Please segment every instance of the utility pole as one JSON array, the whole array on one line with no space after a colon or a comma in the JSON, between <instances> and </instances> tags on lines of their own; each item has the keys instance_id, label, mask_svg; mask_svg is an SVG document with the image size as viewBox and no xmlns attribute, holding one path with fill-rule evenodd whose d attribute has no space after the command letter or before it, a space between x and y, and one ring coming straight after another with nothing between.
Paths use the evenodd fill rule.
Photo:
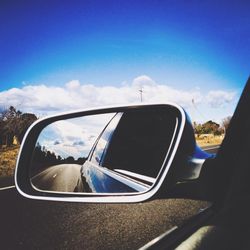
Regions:
<instances>
[{"instance_id":1,"label":"utility pole","mask_svg":"<svg viewBox=\"0 0 250 250\"><path fill-rule=\"evenodd\" d=\"M199 112L199 114L204 120L208 120L206 116L205 118L205 115L201 112L200 111L197 106L195 102L195 100L193 97L191 103L192 101L192 105L194 109L198 114Z\"/></svg>"},{"instance_id":2,"label":"utility pole","mask_svg":"<svg viewBox=\"0 0 250 250\"><path fill-rule=\"evenodd\" d=\"M140 96L141 103L143 101L142 97L143 91L142 86L140 90L139 88Z\"/></svg>"}]
</instances>

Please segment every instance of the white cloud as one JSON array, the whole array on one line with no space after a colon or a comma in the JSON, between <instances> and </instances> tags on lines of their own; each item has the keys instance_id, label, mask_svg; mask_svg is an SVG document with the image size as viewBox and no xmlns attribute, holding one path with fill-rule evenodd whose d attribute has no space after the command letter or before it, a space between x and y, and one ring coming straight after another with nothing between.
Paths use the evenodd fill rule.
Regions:
<instances>
[{"instance_id":1,"label":"white cloud","mask_svg":"<svg viewBox=\"0 0 250 250\"><path fill-rule=\"evenodd\" d=\"M81 85L79 80L73 80L65 84L66 88L70 90L74 90L80 87L80 85Z\"/></svg>"},{"instance_id":2,"label":"white cloud","mask_svg":"<svg viewBox=\"0 0 250 250\"><path fill-rule=\"evenodd\" d=\"M220 90L215 91L211 90L208 94L203 94L201 89L197 88L186 90L181 90L167 84L155 82L153 79L146 75L142 75L137 77L130 83L125 82L119 86L99 86L91 84L82 84L77 80L73 80L60 87L42 85L26 85L21 88L14 88L6 91L0 92L0 107L2 106L7 107L11 105L15 106L19 109L26 112L32 112L40 115L77 109L83 109L97 106L101 106L125 104L130 104L140 102L140 93L139 91L142 87L143 93L143 102L175 102L187 109L192 109L192 100L195 101L196 106L202 106L218 108L226 106L235 99L235 93L230 91Z\"/></svg>"},{"instance_id":3,"label":"white cloud","mask_svg":"<svg viewBox=\"0 0 250 250\"><path fill-rule=\"evenodd\" d=\"M214 108L218 108L223 106L233 101L236 95L236 93L234 92L229 92L218 90L216 91L209 91L209 92L206 97L207 102Z\"/></svg>"},{"instance_id":4,"label":"white cloud","mask_svg":"<svg viewBox=\"0 0 250 250\"><path fill-rule=\"evenodd\" d=\"M140 88L146 86L154 86L156 85L155 81L150 78L150 77L146 75L142 75L137 77L133 80L132 85L134 87L138 87Z\"/></svg>"}]
</instances>

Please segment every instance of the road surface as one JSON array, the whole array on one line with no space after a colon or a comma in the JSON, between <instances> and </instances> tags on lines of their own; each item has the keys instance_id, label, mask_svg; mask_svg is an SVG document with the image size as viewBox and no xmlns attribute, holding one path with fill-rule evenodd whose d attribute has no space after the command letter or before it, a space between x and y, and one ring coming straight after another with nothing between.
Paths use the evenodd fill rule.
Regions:
<instances>
[{"instance_id":1,"label":"road surface","mask_svg":"<svg viewBox=\"0 0 250 250\"><path fill-rule=\"evenodd\" d=\"M211 153L216 154L218 151L220 146L219 145L217 146L210 146L202 147L202 148L205 152L209 153L213 154Z\"/></svg>"},{"instance_id":2,"label":"road surface","mask_svg":"<svg viewBox=\"0 0 250 250\"><path fill-rule=\"evenodd\" d=\"M137 249L174 226L182 224L185 220L199 212L199 210L208 206L208 202L185 199L165 199L135 204L90 204L62 202L52 202L27 199L18 194L16 189L12 188L4 191L0 191L0 198L1 202L0 211L0 248L3 249Z\"/></svg>"},{"instance_id":3,"label":"road surface","mask_svg":"<svg viewBox=\"0 0 250 250\"><path fill-rule=\"evenodd\" d=\"M45 190L63 192L74 192L74 190L77 185L78 181L81 177L80 176L80 171L81 165L75 164L61 164L59 165L51 166L42 172L38 174L31 179L32 184L37 188L41 190Z\"/></svg>"},{"instance_id":4,"label":"road surface","mask_svg":"<svg viewBox=\"0 0 250 250\"><path fill-rule=\"evenodd\" d=\"M137 249L161 234L175 226L179 226L190 217L196 214L202 209L208 206L209 202L187 199L163 199L134 204L90 204L63 202L38 201L24 198L17 191L15 187L0 190L0 248L3 249L119 249Z\"/></svg>"}]
</instances>

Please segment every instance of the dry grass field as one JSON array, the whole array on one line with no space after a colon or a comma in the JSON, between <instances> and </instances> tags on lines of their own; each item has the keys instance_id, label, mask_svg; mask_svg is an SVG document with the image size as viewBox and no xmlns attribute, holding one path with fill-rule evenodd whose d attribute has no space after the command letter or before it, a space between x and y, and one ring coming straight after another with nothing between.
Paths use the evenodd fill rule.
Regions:
<instances>
[{"instance_id":1,"label":"dry grass field","mask_svg":"<svg viewBox=\"0 0 250 250\"><path fill-rule=\"evenodd\" d=\"M196 141L199 146L201 147L216 146L221 144L223 140L224 137L222 136L213 136L215 137L211 137L207 138L205 137L201 138L197 138L196 136Z\"/></svg>"},{"instance_id":2,"label":"dry grass field","mask_svg":"<svg viewBox=\"0 0 250 250\"><path fill-rule=\"evenodd\" d=\"M12 146L12 147L0 149L0 176L13 176L14 174L15 166L19 149L19 146Z\"/></svg>"}]
</instances>

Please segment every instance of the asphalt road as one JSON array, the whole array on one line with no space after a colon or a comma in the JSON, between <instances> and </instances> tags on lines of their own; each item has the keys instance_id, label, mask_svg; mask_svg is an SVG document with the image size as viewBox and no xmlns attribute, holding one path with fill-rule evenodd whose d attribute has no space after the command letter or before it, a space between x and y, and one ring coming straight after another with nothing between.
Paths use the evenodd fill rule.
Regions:
<instances>
[{"instance_id":1,"label":"asphalt road","mask_svg":"<svg viewBox=\"0 0 250 250\"><path fill-rule=\"evenodd\" d=\"M33 177L31 181L33 185L39 189L44 190L54 191L69 192L74 192L74 190L80 177L80 171L81 165L75 164L62 164L58 165L52 166L42 172Z\"/></svg>"},{"instance_id":2,"label":"asphalt road","mask_svg":"<svg viewBox=\"0 0 250 250\"><path fill-rule=\"evenodd\" d=\"M207 152L212 154L213 153L217 153L217 152L219 148L219 146L205 146L207 147L202 147L203 150Z\"/></svg>"},{"instance_id":3,"label":"asphalt road","mask_svg":"<svg viewBox=\"0 0 250 250\"><path fill-rule=\"evenodd\" d=\"M3 249L137 249L161 234L175 226L179 226L185 221L196 214L202 209L208 206L209 202L186 199L168 199L156 200L143 203L131 204L89 204L41 201L26 199L19 194L14 186L7 189L0 190L0 248Z\"/></svg>"},{"instance_id":4,"label":"asphalt road","mask_svg":"<svg viewBox=\"0 0 250 250\"><path fill-rule=\"evenodd\" d=\"M14 188L2 191L0 191L1 206L0 211L0 248L3 249L137 249L164 232L174 226L179 225L189 217L196 214L199 210L207 206L207 202L184 199L170 199L156 200L148 202L135 204L92 204L53 202L31 200L21 197Z\"/></svg>"}]
</instances>

